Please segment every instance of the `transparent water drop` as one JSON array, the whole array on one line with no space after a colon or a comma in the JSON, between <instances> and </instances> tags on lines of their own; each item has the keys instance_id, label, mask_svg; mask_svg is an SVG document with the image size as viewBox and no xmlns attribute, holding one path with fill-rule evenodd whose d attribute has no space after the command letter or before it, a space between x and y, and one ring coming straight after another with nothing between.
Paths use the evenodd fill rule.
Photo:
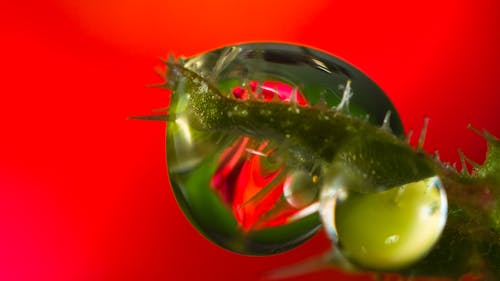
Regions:
<instances>
[{"instance_id":1,"label":"transparent water drop","mask_svg":"<svg viewBox=\"0 0 500 281\"><path fill-rule=\"evenodd\" d=\"M445 192L438 177L434 176L397 186L380 189L372 187L373 192L358 192L367 188L360 189L357 185L367 185L371 183L355 178L350 178L350 174L338 173L324 182L321 201L324 225L332 240L335 244L336 258L335 263L360 270L395 271L406 268L419 261L429 253L438 240L445 226L447 215L447 200Z\"/></svg>"},{"instance_id":2,"label":"transparent water drop","mask_svg":"<svg viewBox=\"0 0 500 281\"><path fill-rule=\"evenodd\" d=\"M167 158L171 184L180 206L195 227L210 240L227 249L243 254L262 255L278 253L299 245L311 237L322 226L318 213L318 187L322 180L321 175L314 174L318 168L292 164L300 157L288 151L287 144L264 138L256 139L244 134L227 131L212 131L196 130L186 111L186 106L191 94L184 89L185 81L176 81L173 85L167 130ZM360 71L348 63L321 51L297 45L270 43L255 43L238 45L217 49L186 59L183 63L184 67L193 71L214 85L222 92L234 99L245 101L251 99L273 102L293 103L295 112L300 113L300 108L318 105L328 108L335 108L342 100L342 88L349 82L353 95L349 101L349 114L363 118L368 115L372 124L381 124L387 111L393 112L390 123L392 132L399 135L403 133L400 119L388 98L376 84ZM226 113L226 117L243 116L244 112L237 108ZM299 126L305 126L315 120L304 120ZM270 114L264 110L260 113L265 117ZM286 123L291 120L279 120Z\"/></svg>"},{"instance_id":3,"label":"transparent water drop","mask_svg":"<svg viewBox=\"0 0 500 281\"><path fill-rule=\"evenodd\" d=\"M312 176L306 172L301 170L297 170L290 174L290 176L286 179L284 183L283 194L290 205L296 208L304 208L310 205L316 201L319 194L318 176Z\"/></svg>"}]
</instances>

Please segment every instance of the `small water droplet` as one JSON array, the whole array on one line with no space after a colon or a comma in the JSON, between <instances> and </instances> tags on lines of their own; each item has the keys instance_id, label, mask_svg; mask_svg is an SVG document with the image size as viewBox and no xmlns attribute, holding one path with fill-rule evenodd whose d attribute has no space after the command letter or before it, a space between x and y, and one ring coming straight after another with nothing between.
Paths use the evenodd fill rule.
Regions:
<instances>
[{"instance_id":1,"label":"small water droplet","mask_svg":"<svg viewBox=\"0 0 500 281\"><path fill-rule=\"evenodd\" d=\"M311 177L307 172L299 170L293 173L285 180L283 189L284 191L284 195L286 199L290 205L296 208L304 208L311 204L315 202L319 193L318 176Z\"/></svg>"},{"instance_id":2,"label":"small water droplet","mask_svg":"<svg viewBox=\"0 0 500 281\"><path fill-rule=\"evenodd\" d=\"M322 188L321 197L324 206L333 205L330 210L331 214L327 212L322 213L324 224L334 241L341 245L339 252L353 263L362 268L374 270L396 270L407 266L417 261L430 251L440 236L445 224L447 215L447 199L438 177L432 177L408 184L379 191L373 186L373 192L363 193L357 192L359 183L364 185L368 183L358 178L353 179L341 174L332 179L327 179L323 182L328 185ZM338 195L339 192L346 194L341 201ZM333 194L325 197L322 193L329 191Z\"/></svg>"}]
</instances>

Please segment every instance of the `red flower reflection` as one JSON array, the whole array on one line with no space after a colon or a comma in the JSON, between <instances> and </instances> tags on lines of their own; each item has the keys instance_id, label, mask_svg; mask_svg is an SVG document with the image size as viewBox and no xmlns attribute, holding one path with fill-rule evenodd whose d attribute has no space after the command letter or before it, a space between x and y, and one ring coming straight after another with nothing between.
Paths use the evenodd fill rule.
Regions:
<instances>
[{"instance_id":1,"label":"red flower reflection","mask_svg":"<svg viewBox=\"0 0 500 281\"><path fill-rule=\"evenodd\" d=\"M289 218L300 210L287 203L283 198L283 190L285 183L290 177L283 165L270 165L265 163L279 163L279 156L274 155L275 150L269 147L269 141L258 142L247 136L242 136L237 139L234 144L229 147L221 154L217 170L213 176L211 185L218 191L221 198L231 209L241 228L245 231L256 230L267 227L277 226L287 223ZM235 87L232 91L232 95L238 99L248 99L250 94L257 99L268 101L280 101L297 104L303 106L308 104L302 93L290 85L277 81L266 81L260 84L256 81L250 81L247 87L241 86Z\"/></svg>"}]
</instances>

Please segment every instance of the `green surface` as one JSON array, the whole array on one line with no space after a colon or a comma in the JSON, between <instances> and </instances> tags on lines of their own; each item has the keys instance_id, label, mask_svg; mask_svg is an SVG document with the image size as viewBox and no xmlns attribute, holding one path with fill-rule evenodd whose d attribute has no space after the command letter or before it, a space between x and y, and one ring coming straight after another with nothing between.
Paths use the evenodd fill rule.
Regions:
<instances>
[{"instance_id":1,"label":"green surface","mask_svg":"<svg viewBox=\"0 0 500 281\"><path fill-rule=\"evenodd\" d=\"M435 185L436 178L425 180L409 184L382 192L366 194L349 194L347 199L336 208L336 225L340 246L343 253L355 263L367 268L379 270L392 270L401 268L414 262L430 251L437 240L444 226L446 215L446 200L441 196L440 189Z\"/></svg>"}]
</instances>

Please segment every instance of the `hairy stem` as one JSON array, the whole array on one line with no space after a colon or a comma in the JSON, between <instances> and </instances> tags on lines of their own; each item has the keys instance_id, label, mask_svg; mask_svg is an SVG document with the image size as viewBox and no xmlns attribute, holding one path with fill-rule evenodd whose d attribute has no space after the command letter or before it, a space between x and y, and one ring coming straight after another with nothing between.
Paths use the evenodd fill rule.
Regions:
<instances>
[{"instance_id":1,"label":"hairy stem","mask_svg":"<svg viewBox=\"0 0 500 281\"><path fill-rule=\"evenodd\" d=\"M447 225L440 240L429 255L403 273L457 278L465 273L472 272L483 274L486 280L500 280L500 211L498 198L500 198L499 161L499 140L489 135L489 150L485 164L476 170L473 175L461 174L420 151L416 151L403 140L393 135L386 128L380 128L361 120L348 116L337 110L328 110L314 106L301 106L294 103L274 102L267 102L256 100L240 100L222 95L216 87L195 73L176 63L169 63L169 85L174 92L189 93L190 97L186 109L187 115L195 129L203 131L226 131L231 133L248 135L260 139L268 139L287 145L293 155L294 164L312 170L319 164L328 165L334 162L339 163L347 170L371 183L369 186L388 188L420 180L437 174L441 179L447 192L449 208ZM377 190L359 190L359 192L370 192L381 191Z\"/></svg>"}]
</instances>

